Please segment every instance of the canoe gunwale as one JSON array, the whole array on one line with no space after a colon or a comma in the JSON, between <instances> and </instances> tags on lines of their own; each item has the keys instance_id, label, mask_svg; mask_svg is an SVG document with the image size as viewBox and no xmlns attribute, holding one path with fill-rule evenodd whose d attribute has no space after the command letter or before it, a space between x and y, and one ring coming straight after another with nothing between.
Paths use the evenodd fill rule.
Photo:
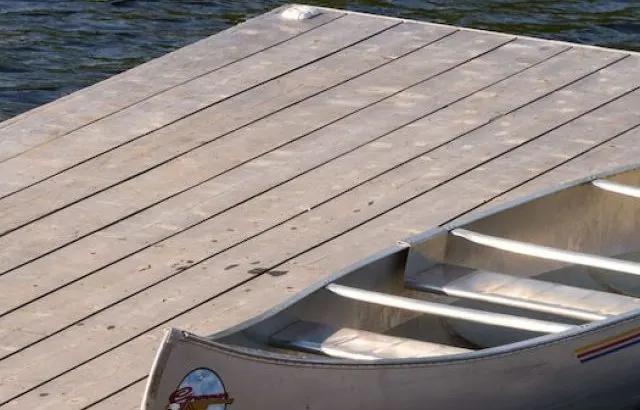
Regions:
<instances>
[{"instance_id":1,"label":"canoe gunwale","mask_svg":"<svg viewBox=\"0 0 640 410\"><path fill-rule=\"evenodd\" d=\"M635 321L640 321L640 308L638 310L600 321L577 326L573 329L558 333L544 335L521 341L459 354L423 358L401 359L382 359L371 362L327 357L299 358L285 354L250 348L231 345L175 328L170 328L167 333L171 335L163 346L169 347L177 341L187 341L211 349L217 350L221 353L245 359L273 364L304 367L322 367L346 369L371 367L376 368L384 367L389 369L396 368L449 365L489 360L497 360L572 341L612 330L616 328L622 328Z\"/></svg>"}]
</instances>

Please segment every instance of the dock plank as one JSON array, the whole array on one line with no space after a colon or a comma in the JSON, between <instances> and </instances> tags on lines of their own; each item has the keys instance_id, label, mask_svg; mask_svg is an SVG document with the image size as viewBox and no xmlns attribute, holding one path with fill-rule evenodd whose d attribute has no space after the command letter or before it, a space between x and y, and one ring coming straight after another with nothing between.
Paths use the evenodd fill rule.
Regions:
<instances>
[{"instance_id":1,"label":"dock plank","mask_svg":"<svg viewBox=\"0 0 640 410\"><path fill-rule=\"evenodd\" d=\"M435 45L433 51L443 51L442 57L435 57L427 65L421 60L425 57L421 52L409 61L407 67L415 67L413 72L410 68L404 74L414 72L417 78L405 78L400 80L398 75L391 75L392 67L381 72L373 72L368 76L326 94L317 99L310 100L282 114L278 114L269 119L219 141L190 154L182 160L154 170L154 172L126 182L109 192L105 192L71 208L50 216L4 237L0 241L13 242L20 236L32 246L39 240L54 241L55 246L62 246L79 235L71 226L66 227L66 238L58 231L58 236L38 238L24 235L25 231L35 232L46 226L50 227L72 215L77 219L81 209L89 209L86 213L91 219L97 209L108 207L113 210L85 226L83 235L92 231L182 191L189 187L205 182L209 176L218 174L234 167L251 158L251 155L259 155L301 136L327 124L322 121L336 121L345 115L363 108L379 99L388 97L408 86L444 71L500 44L496 43L479 44L477 53L470 39L463 35L458 41L467 41L469 49L457 55L445 51L450 42L445 42L440 46ZM312 113L320 105L327 107L334 106L334 110L326 110L326 116L320 115L303 122L297 120ZM117 193L129 199L117 208L106 202ZM380 93L372 93L369 82L373 80L385 86ZM345 107L337 97L350 98L355 107ZM13 257L8 250L0 255L0 259ZM259 131L263 141L258 142L254 136ZM415 109L408 114L414 118L423 113L415 114ZM28 257L28 252L23 248L23 257ZM38 250L34 250L31 255L39 255ZM387 80L375 77L384 76ZM12 268L6 265L5 270Z\"/></svg>"},{"instance_id":2,"label":"dock plank","mask_svg":"<svg viewBox=\"0 0 640 410\"><path fill-rule=\"evenodd\" d=\"M19 230L0 238L0 247L3 251L0 255L0 272L4 272L29 261L36 257L49 252L63 245L104 226L140 209L135 204L141 194L141 189L125 189L131 184L121 184L112 191L110 195L104 194L106 199L96 196L92 198L93 202L83 201L75 207L70 207L48 217L37 221ZM563 56L548 66L555 70L562 70L558 76L554 76L553 81L563 81L563 75L572 76L570 72L563 61L584 58L584 65L577 69L576 73L584 72L597 63L600 56L609 63L618 59L619 55L588 50L576 50L567 53L567 57ZM531 86L544 88L547 84L533 78ZM147 195L153 195L157 190L148 190ZM77 220L74 225L67 224L68 220ZM158 194L157 200L163 200L162 196ZM102 209L105 211L97 213L95 209ZM501 87L510 87L509 83ZM118 198L117 203L111 198ZM55 231L54 235L48 234Z\"/></svg>"},{"instance_id":3,"label":"dock plank","mask_svg":"<svg viewBox=\"0 0 640 410\"><path fill-rule=\"evenodd\" d=\"M0 315L33 298L43 295L65 284L143 248L201 222L283 182L337 157L458 100L528 68L563 50L555 47L540 50L540 43L520 41L508 44L493 52L464 63L474 50L470 45L457 59L445 51L452 49L449 42L425 49L425 53L433 55L429 63L424 63L422 52L411 56L415 63L405 62L405 70L395 76L396 69L390 65L388 70L378 70L350 85L348 89L337 89L322 96L320 101L310 100L268 120L230 135L233 146L213 145L197 152L200 159L192 161L205 169L213 164L224 163L224 158L206 163L204 158L216 158L216 152L228 153L240 146L243 152L258 144L254 135L285 137L291 138L292 142L262 156L255 163L270 163L268 168L253 166L232 170L153 207L0 277L0 286L11 286L17 289L15 294L0 296ZM355 96L362 95L362 104L371 102L370 83L374 83L390 92L399 92L340 119L306 135L305 133L314 123L285 121L289 118L300 118L314 112L318 105L331 106L332 101L358 101ZM463 64L460 69L438 74L449 69L456 62ZM152 186L162 190L161 178L156 178ZM515 62L517 56L518 64L504 64L503 60L508 57ZM469 38L464 35L455 40L470 44ZM427 100L423 97L416 99L425 93L433 93L434 97ZM403 91L400 87L416 81L420 84L410 86ZM384 117L384 112L398 112L391 118ZM318 115L320 121L334 119ZM91 255L80 259L72 255ZM433 76L422 83L424 76ZM118 239L127 237L126 243Z\"/></svg>"},{"instance_id":4,"label":"dock plank","mask_svg":"<svg viewBox=\"0 0 640 410\"><path fill-rule=\"evenodd\" d=\"M157 197L169 196L224 170L217 162L228 160L233 166L261 152L258 148L267 150L287 141L281 138L269 146L267 138L262 145L256 144L255 137L240 150L232 145L241 145L228 133L260 120L263 116L276 117L281 121L288 120L276 113L289 106L302 105L309 109L308 104L324 97L329 108L318 113L316 104L312 113L306 113L304 123L297 127L307 132L371 102L354 101L350 104L336 104L338 90L348 90L360 86L372 76L380 76L370 71L390 65L405 66L409 73L420 68L415 66L420 63L415 56L401 62L395 61L454 31L414 24L403 24L316 63L300 69L288 75L285 80L273 81L246 93L240 98L233 98L197 115L201 121L189 120L144 137L126 146L100 156L0 201L0 232L9 231L140 174L150 171L161 171L154 168L167 164L162 170L178 182L168 185L153 179L153 175L146 175L159 187L151 186L149 190L160 189ZM383 73L391 76L379 90L368 90L363 100L383 97L399 90L394 84L401 81L396 69L386 68ZM206 161L214 156L218 149L229 150L235 153L231 160L224 157L214 161ZM28 209L24 209L23 203L35 203ZM238 158L238 151L249 151L243 156ZM410 77L400 84L405 84L414 78ZM363 75L367 78L354 81ZM359 64L351 64L355 58ZM447 42L437 48L442 49ZM293 123L293 117L287 121ZM46 202L40 200L46 197Z\"/></svg>"},{"instance_id":5,"label":"dock plank","mask_svg":"<svg viewBox=\"0 0 640 410\"><path fill-rule=\"evenodd\" d=\"M326 10L314 19L294 23L280 19L282 7L172 52L74 93L0 123L0 163L32 148L132 106L156 94L164 91L281 43L345 15L341 12Z\"/></svg>"},{"instance_id":6,"label":"dock plank","mask_svg":"<svg viewBox=\"0 0 640 410\"><path fill-rule=\"evenodd\" d=\"M468 99L444 109L440 124L431 116L389 135L392 139L386 144L377 143L375 148L382 151L379 161L384 161L391 146L396 154L401 150L410 150L417 145L423 152L406 159L411 161L373 178L353 189L254 238L248 240L202 263L196 263L169 279L83 321L83 325L71 327L27 349L0 362L0 370L7 366L21 369L0 390L4 396L15 382L23 390L31 383L37 383L39 377L46 378L48 372L62 372L70 360L83 360L99 353L97 345L103 344L105 350L125 341L155 321L169 320L216 293L223 292L256 275L255 269L267 269L282 263L403 204L412 198L418 197L475 164L482 159L470 156L459 157L460 148L470 144L476 136L460 130L461 138L443 146L449 139L439 126L452 126L451 117L454 113L454 107L468 111ZM525 110L532 106L531 100L546 95L566 85L567 79L559 84L538 81L532 72L538 68L550 69L554 64L543 64L505 81L516 79L523 83L543 83L535 87L530 87L530 94L517 93L518 87L504 87L504 81L497 86L512 98L497 98L495 93L484 91L476 94L472 97L496 100L501 103L480 105L488 123L496 115L516 115L519 102ZM624 70L602 70L589 76L590 72L599 68L591 66L581 73L570 70L573 84L565 88L568 92L551 94L558 99L567 99L567 93L575 94L576 98L572 102L576 107L611 100L613 91L603 90L588 102L581 99L580 90L586 89L584 81L599 82L602 77L624 83ZM265 207L259 202L252 211L234 207L238 214L232 227L242 232L254 222L245 216L258 214ZM521 131L534 133L538 130L530 124L536 120L529 117L529 122L507 121ZM361 163L372 163L373 151L356 159L345 157L346 166ZM327 175L319 174L315 179L304 181L294 193L299 192L307 186L319 186L318 182L330 179ZM33 356L40 358L36 362L45 368L36 373L24 359ZM79 340L75 333L86 333L89 329L95 339L89 344ZM554 110L558 121L575 115L573 110ZM505 150L503 142L498 141L484 150ZM195 244L199 237L206 242L208 237L202 238L203 233L195 234L188 243ZM415 135L425 135L425 139L416 144L407 143L415 139ZM335 174L340 168L333 164L324 171ZM275 203L282 203L287 196L269 198ZM461 127L474 128L468 121L460 121ZM425 158L429 163L431 172L424 173ZM202 271L216 272L214 281ZM57 354L53 357L44 355L57 347ZM425 152L435 148L428 158L419 157ZM443 152L437 163L432 159L439 156L433 152ZM607 60L598 64L608 65L612 62ZM313 178L313 171L303 177ZM180 283L190 283L186 289ZM354 167L365 171L367 167ZM177 245L167 249L178 249Z\"/></svg>"},{"instance_id":7,"label":"dock plank","mask_svg":"<svg viewBox=\"0 0 640 410\"><path fill-rule=\"evenodd\" d=\"M115 393L107 398L96 403L89 405L85 408L93 410L110 410L114 409L123 410L139 410L144 392L146 380L142 380Z\"/></svg>"},{"instance_id":8,"label":"dock plank","mask_svg":"<svg viewBox=\"0 0 640 410\"><path fill-rule=\"evenodd\" d=\"M153 96L137 104L135 110L124 110L39 146L13 158L0 163L0 174L6 177L0 180L0 196L4 196L38 182L110 150L169 126L207 108L215 109L216 103L226 100L232 96L284 75L292 71L336 53L401 23L397 21L382 19L371 19L363 16L347 15L291 39L277 47L271 48ZM56 155L64 151L64 156ZM93 143L87 144L87 139Z\"/></svg>"},{"instance_id":9,"label":"dock plank","mask_svg":"<svg viewBox=\"0 0 640 410\"><path fill-rule=\"evenodd\" d=\"M631 138L640 124L640 117L635 107L640 106L640 91L635 91L556 130L550 132L524 150L516 150L474 170L468 175L454 182L452 189L461 188L458 184L464 184L464 188L469 194L478 200L476 206L466 210L460 215L447 222L454 224L473 213L480 213L497 206L588 175L621 166L632 165L633 156L623 155L624 161L616 160L615 155L610 162L602 162L602 155L597 155L598 161L592 161L592 152L601 152L607 144L614 144L617 139L623 140ZM491 178L491 185L474 186L465 180L477 182L487 177ZM581 157L588 158L592 164L587 172L584 167L585 160ZM578 171L570 172L571 168Z\"/></svg>"}]
</instances>

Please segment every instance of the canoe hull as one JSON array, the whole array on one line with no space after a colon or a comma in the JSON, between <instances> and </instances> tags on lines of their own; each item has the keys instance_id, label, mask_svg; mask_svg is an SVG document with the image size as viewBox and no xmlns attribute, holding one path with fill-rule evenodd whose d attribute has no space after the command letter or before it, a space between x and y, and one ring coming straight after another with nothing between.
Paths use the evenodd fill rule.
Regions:
<instances>
[{"instance_id":1,"label":"canoe hull","mask_svg":"<svg viewBox=\"0 0 640 410\"><path fill-rule=\"evenodd\" d=\"M640 402L640 367L637 363L640 346L640 318L635 315L584 328L566 338L542 337L525 343L486 350L481 355L474 353L436 359L401 363L388 361L374 364L348 363L328 360L302 361L264 352L237 349L173 329L167 335L154 365L142 408L148 410L220 410L224 409L241 410L325 409L346 410L428 409L433 410L464 409L584 409L631 409Z\"/></svg>"}]
</instances>

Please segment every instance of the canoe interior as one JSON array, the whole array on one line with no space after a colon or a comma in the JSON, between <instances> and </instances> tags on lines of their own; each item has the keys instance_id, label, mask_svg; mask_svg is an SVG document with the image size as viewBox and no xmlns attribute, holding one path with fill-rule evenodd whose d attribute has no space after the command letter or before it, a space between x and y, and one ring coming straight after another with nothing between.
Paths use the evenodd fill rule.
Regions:
<instances>
[{"instance_id":1,"label":"canoe interior","mask_svg":"<svg viewBox=\"0 0 640 410\"><path fill-rule=\"evenodd\" d=\"M582 299L582 289L600 291L594 298L595 303L617 304L619 295L621 305L633 309L640 295L640 278L635 274L615 272L605 269L517 254L479 244L451 234L452 230L459 228L488 235L565 250L635 261L640 261L640 199L602 189L589 180L520 202L489 213L429 232L409 240L408 245L352 269L335 280L335 284L442 304L569 325L580 325L588 320L519 307L419 290L407 286L407 280L418 275L430 282L430 275L448 274L453 269L466 269L470 272L493 272L512 277L534 279L538 288L547 286L553 294L555 284L568 285L559 298L565 298L569 310L590 309L589 303L582 303L580 309L570 306ZM209 336L219 342L295 357L310 357L321 360L325 355L310 350L285 348L273 344L274 336L287 329L290 334L298 323L315 323L335 329L352 329L431 343L452 348L452 352L483 349L542 336L544 332L496 326L355 300L339 295L320 285L315 291L264 320L240 328L232 333L225 333ZM634 187L640 186L640 168L598 178ZM546 304L554 297L547 295Z\"/></svg>"}]
</instances>

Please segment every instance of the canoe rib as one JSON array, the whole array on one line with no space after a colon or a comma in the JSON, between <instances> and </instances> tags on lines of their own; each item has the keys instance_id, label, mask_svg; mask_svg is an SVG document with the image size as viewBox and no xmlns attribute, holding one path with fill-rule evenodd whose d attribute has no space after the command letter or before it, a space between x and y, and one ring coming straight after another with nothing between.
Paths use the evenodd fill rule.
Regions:
<instances>
[{"instance_id":1,"label":"canoe rib","mask_svg":"<svg viewBox=\"0 0 640 410\"><path fill-rule=\"evenodd\" d=\"M329 284L325 288L339 295L348 298L365 302L418 312L491 325L544 333L556 333L568 330L576 327L572 325L491 312L466 308L414 299L377 292L335 284Z\"/></svg>"},{"instance_id":2,"label":"canoe rib","mask_svg":"<svg viewBox=\"0 0 640 410\"><path fill-rule=\"evenodd\" d=\"M636 198L640 198L640 188L638 187L617 183L612 181L604 180L596 180L591 183L595 186L604 190Z\"/></svg>"},{"instance_id":3,"label":"canoe rib","mask_svg":"<svg viewBox=\"0 0 640 410\"><path fill-rule=\"evenodd\" d=\"M299 321L292 324L270 336L269 343L273 346L324 355L339 358L369 361L373 360L397 358L421 358L464 353L472 350L452 346L385 335L361 330L346 328L338 328L323 324L303 321Z\"/></svg>"},{"instance_id":4,"label":"canoe rib","mask_svg":"<svg viewBox=\"0 0 640 410\"><path fill-rule=\"evenodd\" d=\"M463 229L455 229L449 232L455 236L460 237L475 243L502 250L523 255L587 266L636 275L640 275L640 263L633 262L579 252L565 250L497 237L483 234Z\"/></svg>"},{"instance_id":5,"label":"canoe rib","mask_svg":"<svg viewBox=\"0 0 640 410\"><path fill-rule=\"evenodd\" d=\"M438 265L406 279L407 287L418 290L449 295L455 297L476 300L534 311L547 313L580 320L593 321L605 319L610 316L629 312L640 308L640 299L588 289L579 288L545 281L519 277L498 273L451 266Z\"/></svg>"}]
</instances>

